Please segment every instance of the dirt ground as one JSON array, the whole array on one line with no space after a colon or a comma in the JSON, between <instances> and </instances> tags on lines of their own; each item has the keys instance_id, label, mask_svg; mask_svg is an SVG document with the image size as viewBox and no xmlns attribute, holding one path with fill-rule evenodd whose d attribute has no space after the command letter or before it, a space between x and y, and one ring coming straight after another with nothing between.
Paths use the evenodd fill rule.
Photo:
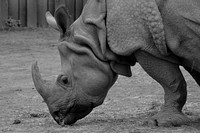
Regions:
<instances>
[{"instance_id":1,"label":"dirt ground","mask_svg":"<svg viewBox=\"0 0 200 133\"><path fill-rule=\"evenodd\" d=\"M151 133L185 133L200 132L200 89L188 73L183 70L184 75L188 85L188 99L186 104L183 109L186 114L195 121L195 122L187 126L164 128L165 127L150 127L143 121L157 112L160 108L163 101L163 89L152 79L145 73L139 65L132 67L133 76L130 78L120 77L109 92L105 100L104 104L94 109L92 113L72 126L60 127L62 126L57 125L49 113L46 105L34 87L31 77L31 64L37 61L43 76L46 79L55 79L56 75L60 73L60 63L59 54L57 50L57 46L59 35L57 31L50 29L22 29L24 30L12 31L1 31L0 34L0 132L10 132L19 133L23 132L27 133L29 132L42 133L59 133L63 132L76 133L107 132L112 133L112 132Z\"/></svg>"}]
</instances>

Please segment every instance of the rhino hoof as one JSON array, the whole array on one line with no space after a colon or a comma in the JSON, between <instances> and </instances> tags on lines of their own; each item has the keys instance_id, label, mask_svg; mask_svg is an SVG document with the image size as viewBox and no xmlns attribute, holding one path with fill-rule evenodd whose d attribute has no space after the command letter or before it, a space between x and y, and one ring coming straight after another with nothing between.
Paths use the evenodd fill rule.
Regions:
<instances>
[{"instance_id":1,"label":"rhino hoof","mask_svg":"<svg viewBox=\"0 0 200 133\"><path fill-rule=\"evenodd\" d=\"M151 118L148 121L148 125L151 126L156 126L169 127L173 127L171 126L175 127L183 125L187 125L192 122L191 121L186 115L185 116L182 112L176 111L160 111L159 113L155 115Z\"/></svg>"}]
</instances>

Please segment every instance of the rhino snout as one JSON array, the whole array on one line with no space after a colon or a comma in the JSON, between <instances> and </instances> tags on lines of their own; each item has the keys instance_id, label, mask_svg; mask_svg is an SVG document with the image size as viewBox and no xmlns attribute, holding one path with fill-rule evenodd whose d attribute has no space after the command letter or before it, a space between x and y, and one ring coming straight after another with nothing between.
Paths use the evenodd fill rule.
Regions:
<instances>
[{"instance_id":1,"label":"rhino snout","mask_svg":"<svg viewBox=\"0 0 200 133\"><path fill-rule=\"evenodd\" d=\"M74 124L77 120L81 119L88 115L93 109L93 107L91 107L84 105L78 104L74 104L69 107L63 110L64 109L55 110L57 111L52 111L51 107L50 110L52 116L57 123L62 126L66 125L70 125Z\"/></svg>"},{"instance_id":2,"label":"rhino snout","mask_svg":"<svg viewBox=\"0 0 200 133\"><path fill-rule=\"evenodd\" d=\"M59 119L61 118L57 117L54 118L57 123L62 126L68 125L72 125L73 124L77 121L73 115L68 114L64 119Z\"/></svg>"}]
</instances>

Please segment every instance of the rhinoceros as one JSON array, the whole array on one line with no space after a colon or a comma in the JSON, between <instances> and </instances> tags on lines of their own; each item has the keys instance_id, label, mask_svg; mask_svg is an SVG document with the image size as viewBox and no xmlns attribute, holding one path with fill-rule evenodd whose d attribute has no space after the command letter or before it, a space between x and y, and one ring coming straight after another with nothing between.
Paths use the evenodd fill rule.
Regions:
<instances>
[{"instance_id":1,"label":"rhinoceros","mask_svg":"<svg viewBox=\"0 0 200 133\"><path fill-rule=\"evenodd\" d=\"M47 20L51 26L60 31L60 44L58 45L61 61L61 74L59 74L55 83L50 81L43 80L40 74L39 69L36 62L32 66L32 75L33 81L37 90L47 104L50 113L56 122L61 125L69 125L73 124L78 120L83 118L91 112L96 107L102 104L109 90L117 79L118 75L129 77L132 75L131 66L139 63L144 70L164 88L164 105L160 111L149 119L148 123L158 126L174 126L186 124L191 120L181 111L184 105L187 97L186 82L178 66L183 66L192 76L200 86L200 0L88 0L79 18L67 29L67 23L69 16L65 7L59 7L55 12L54 17L47 13Z\"/></svg>"}]
</instances>

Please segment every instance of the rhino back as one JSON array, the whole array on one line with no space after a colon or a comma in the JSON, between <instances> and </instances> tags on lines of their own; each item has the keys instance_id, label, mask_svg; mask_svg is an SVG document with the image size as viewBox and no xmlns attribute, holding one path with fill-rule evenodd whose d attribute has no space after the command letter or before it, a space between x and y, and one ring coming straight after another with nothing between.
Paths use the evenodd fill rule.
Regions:
<instances>
[{"instance_id":1,"label":"rhino back","mask_svg":"<svg viewBox=\"0 0 200 133\"><path fill-rule=\"evenodd\" d=\"M145 39L143 38L148 38L148 34L145 29L144 24L140 17L140 12L139 8L136 8L139 6L137 0L108 0L107 3L107 29L108 43L112 51L113 51L118 54L123 55L128 55L132 53L134 51L142 47L142 45L145 45Z\"/></svg>"},{"instance_id":2,"label":"rhino back","mask_svg":"<svg viewBox=\"0 0 200 133\"><path fill-rule=\"evenodd\" d=\"M147 52L160 54L158 53L160 52L162 54L166 54L167 49L165 43L164 29L163 26L162 19L156 3L155 0L110 0L108 1L107 2L107 19L106 23L107 27L107 33L108 43L112 51L113 51L117 54L125 56L130 55L139 49L147 50Z\"/></svg>"}]
</instances>

